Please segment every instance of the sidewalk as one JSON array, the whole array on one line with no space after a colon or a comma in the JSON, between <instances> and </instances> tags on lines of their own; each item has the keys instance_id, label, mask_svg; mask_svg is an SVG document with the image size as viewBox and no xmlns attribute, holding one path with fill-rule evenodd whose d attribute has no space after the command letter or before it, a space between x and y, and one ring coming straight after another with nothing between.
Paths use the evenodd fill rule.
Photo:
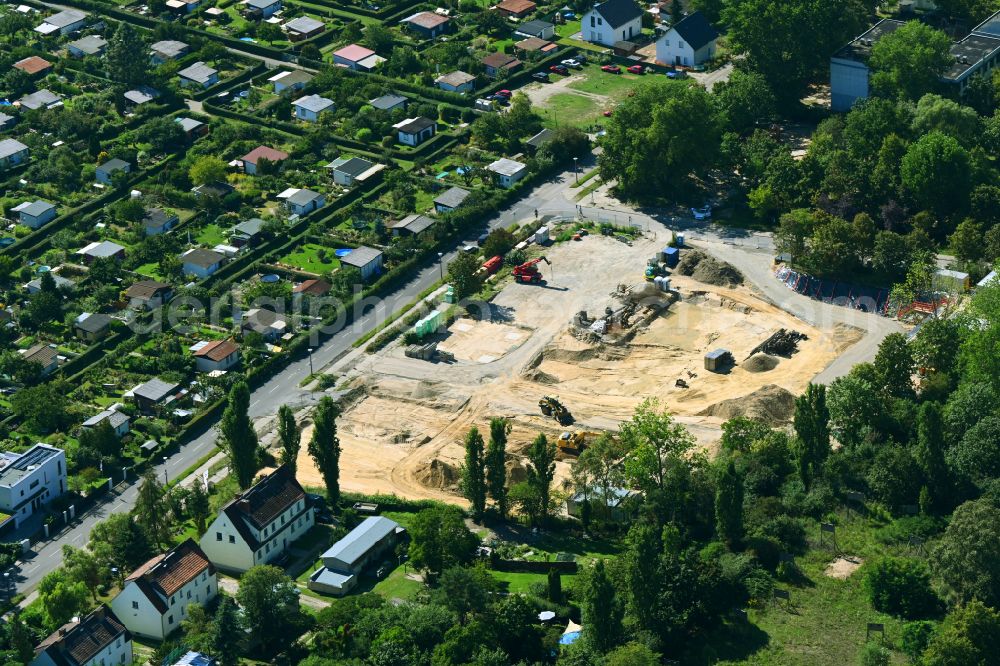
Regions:
<instances>
[{"instance_id":1,"label":"sidewalk","mask_svg":"<svg viewBox=\"0 0 1000 666\"><path fill-rule=\"evenodd\" d=\"M223 451L219 451L203 464L180 481L178 485L182 487L188 488L193 484L195 479L204 479L214 465L227 458L227 454ZM224 467L207 479L210 484L217 483L226 477L229 473L228 466Z\"/></svg>"}]
</instances>

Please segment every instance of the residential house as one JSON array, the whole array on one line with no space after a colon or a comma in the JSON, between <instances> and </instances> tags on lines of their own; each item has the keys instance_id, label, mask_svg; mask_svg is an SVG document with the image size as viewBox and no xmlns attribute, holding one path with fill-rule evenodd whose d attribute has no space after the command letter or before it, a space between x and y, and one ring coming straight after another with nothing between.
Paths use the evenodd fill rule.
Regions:
<instances>
[{"instance_id":1,"label":"residential house","mask_svg":"<svg viewBox=\"0 0 1000 666\"><path fill-rule=\"evenodd\" d=\"M304 89L307 84L313 79L313 75L301 70L296 69L291 71L284 71L269 78L268 81L274 85L274 91L280 94L286 90L297 91Z\"/></svg>"},{"instance_id":2,"label":"residential house","mask_svg":"<svg viewBox=\"0 0 1000 666\"><path fill-rule=\"evenodd\" d=\"M295 285L292 291L293 295L300 295L303 297L311 297L309 296L319 297L324 296L331 291L332 285L327 281L320 279L308 279Z\"/></svg>"},{"instance_id":3,"label":"residential house","mask_svg":"<svg viewBox=\"0 0 1000 666\"><path fill-rule=\"evenodd\" d=\"M201 547L212 563L219 568L228 571L243 572L254 566L275 561L287 553L289 546L308 531L314 524L313 509L305 492L288 467L282 466L262 478L249 489L238 495L222 508L201 539Z\"/></svg>"},{"instance_id":4,"label":"residential house","mask_svg":"<svg viewBox=\"0 0 1000 666\"><path fill-rule=\"evenodd\" d=\"M635 499L641 495L638 491L620 488L611 488L607 494L602 488L596 487L587 492L580 491L570 497L566 501L567 514L580 520L583 511L582 507L585 503L589 503L594 514L604 518L609 518L613 520L621 520L627 517L634 505Z\"/></svg>"},{"instance_id":5,"label":"residential house","mask_svg":"<svg viewBox=\"0 0 1000 666\"><path fill-rule=\"evenodd\" d=\"M42 376L47 376L56 371L59 366L59 355L57 347L55 345L43 343L36 343L36 344L20 352L24 361L31 363L37 363L41 368L41 372Z\"/></svg>"},{"instance_id":6,"label":"residential house","mask_svg":"<svg viewBox=\"0 0 1000 666\"><path fill-rule=\"evenodd\" d=\"M189 538L166 553L155 556L142 565L126 578L123 587L111 602L111 608L122 624L134 635L155 640L162 640L180 628L182 622L187 619L188 609L191 604L207 605L218 595L218 585L216 569L196 542Z\"/></svg>"},{"instance_id":7,"label":"residential house","mask_svg":"<svg viewBox=\"0 0 1000 666\"><path fill-rule=\"evenodd\" d=\"M487 171L493 173L499 185L505 188L510 188L525 176L529 172L526 164L506 158L502 158L493 162L487 166Z\"/></svg>"},{"instance_id":8,"label":"residential house","mask_svg":"<svg viewBox=\"0 0 1000 666\"><path fill-rule=\"evenodd\" d=\"M22 453L4 452L0 455L0 511L13 518L15 528L25 522L35 513L66 492L67 488L67 471L65 454L63 450L42 443L38 443Z\"/></svg>"},{"instance_id":9,"label":"residential house","mask_svg":"<svg viewBox=\"0 0 1000 666\"><path fill-rule=\"evenodd\" d=\"M43 109L51 109L62 105L62 97L59 95L47 89L43 89L24 96L16 102L22 109L34 110Z\"/></svg>"},{"instance_id":10,"label":"residential house","mask_svg":"<svg viewBox=\"0 0 1000 666\"><path fill-rule=\"evenodd\" d=\"M24 202L11 209L10 211L18 214L19 223L33 229L37 229L49 222L57 217L57 209L55 205L45 201L37 200L32 202Z\"/></svg>"},{"instance_id":11,"label":"residential house","mask_svg":"<svg viewBox=\"0 0 1000 666\"><path fill-rule=\"evenodd\" d=\"M9 115L5 113L0 113L0 131L8 130L14 127L17 123L17 117Z\"/></svg>"},{"instance_id":12,"label":"residential house","mask_svg":"<svg viewBox=\"0 0 1000 666\"><path fill-rule=\"evenodd\" d=\"M438 213L443 213L452 212L460 206L472 192L456 186L453 186L435 198L433 202L435 209Z\"/></svg>"},{"instance_id":13,"label":"residential house","mask_svg":"<svg viewBox=\"0 0 1000 666\"><path fill-rule=\"evenodd\" d=\"M641 34L641 24L643 11L634 0L608 0L596 5L582 17L581 28L582 37L586 41L610 47L614 46L616 42L629 41Z\"/></svg>"},{"instance_id":14,"label":"residential house","mask_svg":"<svg viewBox=\"0 0 1000 666\"><path fill-rule=\"evenodd\" d=\"M64 36L81 29L86 25L88 15L84 12L73 9L69 9L59 12L43 20L41 24L35 27L34 31L42 35L47 36L57 33Z\"/></svg>"},{"instance_id":15,"label":"residential house","mask_svg":"<svg viewBox=\"0 0 1000 666\"><path fill-rule=\"evenodd\" d=\"M115 408L117 406L113 406L91 417L82 423L82 427L88 429L96 428L106 421L115 433L116 437L121 438L130 431L131 416Z\"/></svg>"},{"instance_id":16,"label":"residential house","mask_svg":"<svg viewBox=\"0 0 1000 666\"><path fill-rule=\"evenodd\" d=\"M208 88L219 82L218 70L214 69L203 62L199 61L179 71L178 75L181 87L193 87Z\"/></svg>"},{"instance_id":17,"label":"residential house","mask_svg":"<svg viewBox=\"0 0 1000 666\"><path fill-rule=\"evenodd\" d=\"M109 315L100 313L92 313L84 312L74 320L73 331L77 338L89 343L93 343L101 339L107 335L110 330L112 319Z\"/></svg>"},{"instance_id":18,"label":"residential house","mask_svg":"<svg viewBox=\"0 0 1000 666\"><path fill-rule=\"evenodd\" d=\"M223 198L234 192L235 188L227 183L218 181L197 186L191 190L197 197L206 196L219 198Z\"/></svg>"},{"instance_id":19,"label":"residential house","mask_svg":"<svg viewBox=\"0 0 1000 666\"><path fill-rule=\"evenodd\" d=\"M536 3L529 0L501 0L495 7L500 13L509 18L522 19L536 10Z\"/></svg>"},{"instance_id":20,"label":"residential house","mask_svg":"<svg viewBox=\"0 0 1000 666\"><path fill-rule=\"evenodd\" d=\"M362 184L384 171L385 165L375 163L363 158L342 156L327 165L334 182L345 187L352 187L356 184Z\"/></svg>"},{"instance_id":21,"label":"residential house","mask_svg":"<svg viewBox=\"0 0 1000 666\"><path fill-rule=\"evenodd\" d=\"M441 89L447 91L460 93L471 92L474 88L475 80L475 76L460 70L457 70L441 76L435 79L435 84Z\"/></svg>"},{"instance_id":22,"label":"residential house","mask_svg":"<svg viewBox=\"0 0 1000 666\"><path fill-rule=\"evenodd\" d=\"M719 34L701 11L695 11L678 22L656 41L656 60L666 65L698 66L714 58L716 53L716 45Z\"/></svg>"},{"instance_id":23,"label":"residential house","mask_svg":"<svg viewBox=\"0 0 1000 666\"><path fill-rule=\"evenodd\" d=\"M517 36L521 36L526 38L533 37L545 40L551 40L555 34L555 25L549 22L540 20L531 20L519 24L514 33Z\"/></svg>"},{"instance_id":24,"label":"residential house","mask_svg":"<svg viewBox=\"0 0 1000 666\"><path fill-rule=\"evenodd\" d=\"M192 346L190 350L196 362L196 369L200 372L226 371L240 362L239 346L231 340L223 340L221 341L202 341Z\"/></svg>"},{"instance_id":25,"label":"residential house","mask_svg":"<svg viewBox=\"0 0 1000 666\"><path fill-rule=\"evenodd\" d=\"M514 44L515 52L523 57L529 54L538 53L544 56L549 54L555 51L559 48L557 44L537 37L528 37Z\"/></svg>"},{"instance_id":26,"label":"residential house","mask_svg":"<svg viewBox=\"0 0 1000 666\"><path fill-rule=\"evenodd\" d=\"M405 529L394 521L383 516L368 517L320 556L324 565L311 576L307 585L313 591L340 596L354 588L361 573L367 568L375 564L395 547L405 533Z\"/></svg>"},{"instance_id":27,"label":"residential house","mask_svg":"<svg viewBox=\"0 0 1000 666\"><path fill-rule=\"evenodd\" d=\"M253 246L262 240L265 223L265 221L259 218L251 218L251 219L243 221L236 225L231 229L229 239L232 246L239 248L246 246Z\"/></svg>"},{"instance_id":28,"label":"residential house","mask_svg":"<svg viewBox=\"0 0 1000 666\"><path fill-rule=\"evenodd\" d=\"M333 112L335 108L335 103L329 99L318 95L312 94L300 98L293 103L294 114L296 118L309 122L317 122L321 113L326 112Z\"/></svg>"},{"instance_id":29,"label":"residential house","mask_svg":"<svg viewBox=\"0 0 1000 666\"><path fill-rule=\"evenodd\" d=\"M400 22L412 31L424 39L432 39L444 34L448 31L450 21L449 17L435 12L424 11L411 15Z\"/></svg>"},{"instance_id":30,"label":"residential house","mask_svg":"<svg viewBox=\"0 0 1000 666\"><path fill-rule=\"evenodd\" d=\"M340 257L341 265L351 266L358 269L363 280L367 280L380 274L383 266L383 257L381 251L368 247L362 246L351 250L348 254Z\"/></svg>"},{"instance_id":31,"label":"residential house","mask_svg":"<svg viewBox=\"0 0 1000 666\"><path fill-rule=\"evenodd\" d=\"M547 144L554 138L555 134L550 128L545 128L524 142L528 150L532 155L536 155L541 148Z\"/></svg>"},{"instance_id":32,"label":"residential house","mask_svg":"<svg viewBox=\"0 0 1000 666\"><path fill-rule=\"evenodd\" d=\"M292 188L282 193L278 197L283 199L291 213L301 217L309 214L321 208L325 205L325 198L323 195L307 189Z\"/></svg>"},{"instance_id":33,"label":"residential house","mask_svg":"<svg viewBox=\"0 0 1000 666\"><path fill-rule=\"evenodd\" d=\"M179 389L179 384L165 382L158 378L153 378L135 387L126 393L124 397L132 399L143 413L154 413L159 408L173 401Z\"/></svg>"},{"instance_id":34,"label":"residential house","mask_svg":"<svg viewBox=\"0 0 1000 666\"><path fill-rule=\"evenodd\" d=\"M13 68L17 69L27 74L32 77L47 74L53 67L52 63L38 56L30 56L14 63Z\"/></svg>"},{"instance_id":35,"label":"residential house","mask_svg":"<svg viewBox=\"0 0 1000 666\"><path fill-rule=\"evenodd\" d=\"M175 214L156 207L147 207L145 210L145 215L142 221L145 236L153 236L165 233L175 227L179 222L179 217Z\"/></svg>"},{"instance_id":36,"label":"residential house","mask_svg":"<svg viewBox=\"0 0 1000 666\"><path fill-rule=\"evenodd\" d=\"M375 68L378 64L384 60L373 51L365 47L356 44L352 44L338 50L333 53L333 64L355 70L364 71L369 71Z\"/></svg>"},{"instance_id":37,"label":"residential house","mask_svg":"<svg viewBox=\"0 0 1000 666\"><path fill-rule=\"evenodd\" d=\"M391 226L393 236L415 236L432 226L435 221L433 218L418 214L411 214L400 220Z\"/></svg>"},{"instance_id":38,"label":"residential house","mask_svg":"<svg viewBox=\"0 0 1000 666\"><path fill-rule=\"evenodd\" d=\"M89 56L99 56L103 55L107 47L108 43L104 38L98 35L89 35L68 43L67 48L70 55L76 58L83 58Z\"/></svg>"},{"instance_id":39,"label":"residential house","mask_svg":"<svg viewBox=\"0 0 1000 666\"><path fill-rule=\"evenodd\" d=\"M182 270L185 275L193 275L204 280L213 274L221 267L225 260L225 255L215 251L203 248L193 248L181 254Z\"/></svg>"},{"instance_id":40,"label":"residential house","mask_svg":"<svg viewBox=\"0 0 1000 666\"><path fill-rule=\"evenodd\" d=\"M127 103L126 106L130 109L137 107L150 102L160 97L160 92L154 88L144 85L125 92L123 96Z\"/></svg>"},{"instance_id":41,"label":"residential house","mask_svg":"<svg viewBox=\"0 0 1000 666\"><path fill-rule=\"evenodd\" d=\"M486 75L494 79L505 77L521 68L522 62L514 56L500 52L493 52L486 56L481 61L485 69Z\"/></svg>"},{"instance_id":42,"label":"residential house","mask_svg":"<svg viewBox=\"0 0 1000 666\"><path fill-rule=\"evenodd\" d=\"M288 329L288 325L282 316L266 308L253 308L246 312L241 323L241 329L244 333L251 331L261 335L267 342L276 342Z\"/></svg>"},{"instance_id":43,"label":"residential house","mask_svg":"<svg viewBox=\"0 0 1000 666\"><path fill-rule=\"evenodd\" d=\"M5 170L23 163L27 161L29 157L29 148L24 144L14 139L4 139L0 141L0 170Z\"/></svg>"},{"instance_id":44,"label":"residential house","mask_svg":"<svg viewBox=\"0 0 1000 666\"><path fill-rule=\"evenodd\" d=\"M213 657L200 652L189 651L173 662L172 666L218 666L217 660Z\"/></svg>"},{"instance_id":45,"label":"residential house","mask_svg":"<svg viewBox=\"0 0 1000 666\"><path fill-rule=\"evenodd\" d=\"M61 291L70 291L74 289L77 283L52 272L51 275L57 289ZM29 295L34 294L41 290L41 277L32 280L26 283L25 287Z\"/></svg>"},{"instance_id":46,"label":"residential house","mask_svg":"<svg viewBox=\"0 0 1000 666\"><path fill-rule=\"evenodd\" d=\"M125 247L110 241L95 241L76 251L77 255L81 256L85 264L92 264L95 260L100 259L113 258L120 261L125 257L126 251Z\"/></svg>"},{"instance_id":47,"label":"residential house","mask_svg":"<svg viewBox=\"0 0 1000 666\"><path fill-rule=\"evenodd\" d=\"M243 165L244 173L255 176L258 172L259 163L264 160L276 165L288 158L289 154L279 150L266 146L261 145L244 155L241 159Z\"/></svg>"},{"instance_id":48,"label":"residential house","mask_svg":"<svg viewBox=\"0 0 1000 666\"><path fill-rule=\"evenodd\" d=\"M396 94L390 93L368 101L373 108L391 113L398 109L405 110L408 101L406 97Z\"/></svg>"},{"instance_id":49,"label":"residential house","mask_svg":"<svg viewBox=\"0 0 1000 666\"><path fill-rule=\"evenodd\" d=\"M172 289L168 284L152 280L143 280L132 284L126 291L125 295L129 300L129 307L133 309L139 309L152 310L163 305L172 298Z\"/></svg>"},{"instance_id":50,"label":"residential house","mask_svg":"<svg viewBox=\"0 0 1000 666\"><path fill-rule=\"evenodd\" d=\"M245 5L246 9L244 13L248 16L257 19L267 19L271 17L282 8L281 0L246 0Z\"/></svg>"},{"instance_id":51,"label":"residential house","mask_svg":"<svg viewBox=\"0 0 1000 666\"><path fill-rule=\"evenodd\" d=\"M437 125L436 121L425 117L408 118L392 126L397 130L398 141L403 144L415 147L434 136L437 131Z\"/></svg>"},{"instance_id":52,"label":"residential house","mask_svg":"<svg viewBox=\"0 0 1000 666\"><path fill-rule=\"evenodd\" d=\"M179 117L174 119L181 127L185 134L188 140L194 140L199 137L207 135L210 127L205 123L188 117Z\"/></svg>"},{"instance_id":53,"label":"residential house","mask_svg":"<svg viewBox=\"0 0 1000 666\"><path fill-rule=\"evenodd\" d=\"M184 42L173 40L162 40L152 44L150 48L150 61L152 65L157 66L161 65L169 61L175 60L188 53L190 48L188 44Z\"/></svg>"},{"instance_id":54,"label":"residential house","mask_svg":"<svg viewBox=\"0 0 1000 666\"><path fill-rule=\"evenodd\" d=\"M114 158L97 167L95 171L95 178L97 182L106 185L113 185L115 174L120 172L126 174L131 173L131 165L127 162L118 158Z\"/></svg>"},{"instance_id":55,"label":"residential house","mask_svg":"<svg viewBox=\"0 0 1000 666\"><path fill-rule=\"evenodd\" d=\"M71 622L59 628L35 647L35 656L28 666L127 666L133 663L132 636L109 608L103 604L81 619L74 618Z\"/></svg>"},{"instance_id":56,"label":"residential house","mask_svg":"<svg viewBox=\"0 0 1000 666\"><path fill-rule=\"evenodd\" d=\"M179 14L189 14L195 11L201 4L201 0L166 0L165 4L168 9Z\"/></svg>"},{"instance_id":57,"label":"residential house","mask_svg":"<svg viewBox=\"0 0 1000 666\"><path fill-rule=\"evenodd\" d=\"M283 27L290 41L297 42L311 38L322 33L325 29L325 24L321 21L311 17L305 16L300 16L287 22Z\"/></svg>"}]
</instances>

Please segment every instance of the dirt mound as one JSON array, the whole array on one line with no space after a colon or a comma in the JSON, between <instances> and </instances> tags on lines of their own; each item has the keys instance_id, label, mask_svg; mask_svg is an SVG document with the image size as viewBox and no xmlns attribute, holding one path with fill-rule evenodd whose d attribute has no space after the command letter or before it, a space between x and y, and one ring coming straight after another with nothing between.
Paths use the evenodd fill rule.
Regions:
<instances>
[{"instance_id":1,"label":"dirt mound","mask_svg":"<svg viewBox=\"0 0 1000 666\"><path fill-rule=\"evenodd\" d=\"M678 274L692 277L698 281L717 286L734 286L743 284L744 280L743 274L727 262L721 262L698 250L689 250L684 252L675 270Z\"/></svg>"},{"instance_id":2,"label":"dirt mound","mask_svg":"<svg viewBox=\"0 0 1000 666\"><path fill-rule=\"evenodd\" d=\"M728 399L714 404L698 413L703 416L713 416L728 419L738 416L744 416L759 419L774 426L789 421L794 412L795 395L785 389L775 385L769 384L741 398Z\"/></svg>"},{"instance_id":3,"label":"dirt mound","mask_svg":"<svg viewBox=\"0 0 1000 666\"><path fill-rule=\"evenodd\" d=\"M414 476L419 483L424 486L437 489L451 489L457 487L460 477L459 470L452 466L437 459L435 459L415 470Z\"/></svg>"},{"instance_id":4,"label":"dirt mound","mask_svg":"<svg viewBox=\"0 0 1000 666\"><path fill-rule=\"evenodd\" d=\"M824 572L827 576L841 580L845 580L851 576L855 571L861 567L863 563L863 559L855 557L839 557L827 565Z\"/></svg>"},{"instance_id":5,"label":"dirt mound","mask_svg":"<svg viewBox=\"0 0 1000 666\"><path fill-rule=\"evenodd\" d=\"M527 474L525 467L518 460L509 460L505 463L506 473L506 477L508 485L512 485L526 480Z\"/></svg>"},{"instance_id":6,"label":"dirt mound","mask_svg":"<svg viewBox=\"0 0 1000 666\"><path fill-rule=\"evenodd\" d=\"M550 374L537 369L535 369L525 373L524 376L527 379L541 384L550 385L558 384L559 382L558 378Z\"/></svg>"},{"instance_id":7,"label":"dirt mound","mask_svg":"<svg viewBox=\"0 0 1000 666\"><path fill-rule=\"evenodd\" d=\"M770 355L758 353L752 356L741 364L743 368L750 372L756 373L765 372L772 370L779 364L779 358Z\"/></svg>"}]
</instances>

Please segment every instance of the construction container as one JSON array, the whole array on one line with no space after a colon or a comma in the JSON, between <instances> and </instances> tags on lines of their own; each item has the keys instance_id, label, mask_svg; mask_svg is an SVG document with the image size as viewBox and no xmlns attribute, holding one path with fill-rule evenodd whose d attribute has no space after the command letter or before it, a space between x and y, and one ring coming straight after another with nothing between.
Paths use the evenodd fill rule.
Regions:
<instances>
[{"instance_id":1,"label":"construction container","mask_svg":"<svg viewBox=\"0 0 1000 666\"><path fill-rule=\"evenodd\" d=\"M443 298L444 302L451 304L455 302L454 288L449 285L446 290Z\"/></svg>"},{"instance_id":2,"label":"construction container","mask_svg":"<svg viewBox=\"0 0 1000 666\"><path fill-rule=\"evenodd\" d=\"M728 350L720 348L712 351L705 354L704 361L704 366L706 370L713 371L721 370L728 366L732 363L733 359L731 352Z\"/></svg>"},{"instance_id":3,"label":"construction container","mask_svg":"<svg viewBox=\"0 0 1000 666\"><path fill-rule=\"evenodd\" d=\"M483 264L483 267L489 275L492 275L498 271L502 266L502 257L498 256L494 256Z\"/></svg>"},{"instance_id":4,"label":"construction container","mask_svg":"<svg viewBox=\"0 0 1000 666\"><path fill-rule=\"evenodd\" d=\"M932 285L934 289L949 293L963 293L968 291L970 287L970 277L968 273L947 269L939 269L932 277Z\"/></svg>"},{"instance_id":5,"label":"construction container","mask_svg":"<svg viewBox=\"0 0 1000 666\"><path fill-rule=\"evenodd\" d=\"M543 226L536 231L534 235L534 242L537 244L543 244L549 242L549 229L547 226Z\"/></svg>"},{"instance_id":6,"label":"construction container","mask_svg":"<svg viewBox=\"0 0 1000 666\"><path fill-rule=\"evenodd\" d=\"M662 253L664 262L668 268L674 268L677 266L679 259L679 250L675 247L669 247L664 249Z\"/></svg>"}]
</instances>

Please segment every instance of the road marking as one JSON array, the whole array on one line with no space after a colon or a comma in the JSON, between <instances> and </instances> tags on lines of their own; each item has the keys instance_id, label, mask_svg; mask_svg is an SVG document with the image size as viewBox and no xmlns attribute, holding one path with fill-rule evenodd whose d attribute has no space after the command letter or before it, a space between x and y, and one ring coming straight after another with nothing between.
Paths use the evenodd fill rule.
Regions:
<instances>
[{"instance_id":1,"label":"road marking","mask_svg":"<svg viewBox=\"0 0 1000 666\"><path fill-rule=\"evenodd\" d=\"M251 403L250 406L252 408L261 401L259 400L258 400Z\"/></svg>"}]
</instances>

